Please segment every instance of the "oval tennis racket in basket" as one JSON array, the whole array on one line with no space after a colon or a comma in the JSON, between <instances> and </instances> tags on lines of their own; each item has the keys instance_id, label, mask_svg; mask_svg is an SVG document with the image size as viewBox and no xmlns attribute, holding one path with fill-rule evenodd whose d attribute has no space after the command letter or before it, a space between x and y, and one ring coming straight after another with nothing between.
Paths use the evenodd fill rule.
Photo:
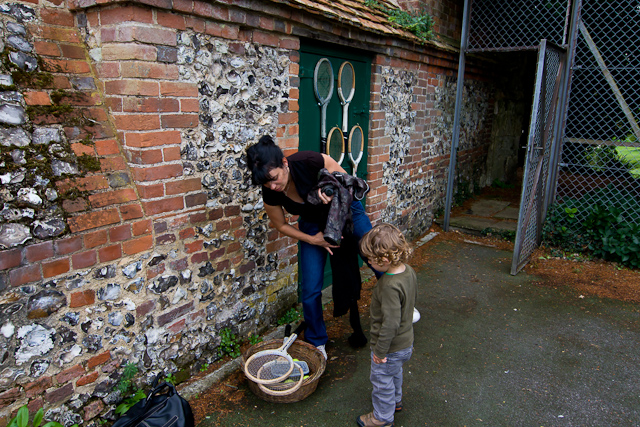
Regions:
<instances>
[{"instance_id":1,"label":"oval tennis racket in basket","mask_svg":"<svg viewBox=\"0 0 640 427\"><path fill-rule=\"evenodd\" d=\"M275 396L281 396L291 394L298 390L301 386L304 380L304 372L302 366L298 364L294 364L298 371L299 372L294 372L284 380L280 382L269 384L264 384L258 383L259 388L266 393ZM265 365L262 369L269 369Z\"/></svg>"},{"instance_id":2,"label":"oval tennis racket in basket","mask_svg":"<svg viewBox=\"0 0 640 427\"><path fill-rule=\"evenodd\" d=\"M295 366L294 362L291 357L286 351L297 338L297 334L293 334L285 340L282 346L276 349L263 350L256 353L247 359L244 366L244 372L249 379L259 384L272 384L285 381L289 377Z\"/></svg>"},{"instance_id":3,"label":"oval tennis racket in basket","mask_svg":"<svg viewBox=\"0 0 640 427\"><path fill-rule=\"evenodd\" d=\"M334 80L333 68L330 62L327 58L322 58L317 63L314 70L314 90L318 103L321 108L321 152L326 152L326 143L327 139L326 132L326 114L327 106L333 94Z\"/></svg>"},{"instance_id":4,"label":"oval tennis racket in basket","mask_svg":"<svg viewBox=\"0 0 640 427\"><path fill-rule=\"evenodd\" d=\"M356 176L357 169L363 155L364 143L364 137L362 128L358 124L351 129L348 139L348 153L349 159L353 166L353 170L352 172L353 176Z\"/></svg>"},{"instance_id":5,"label":"oval tennis racket in basket","mask_svg":"<svg viewBox=\"0 0 640 427\"><path fill-rule=\"evenodd\" d=\"M345 156L345 152L344 135L342 131L336 126L331 129L327 138L327 142L326 153L335 160L339 164L341 164Z\"/></svg>"}]
</instances>

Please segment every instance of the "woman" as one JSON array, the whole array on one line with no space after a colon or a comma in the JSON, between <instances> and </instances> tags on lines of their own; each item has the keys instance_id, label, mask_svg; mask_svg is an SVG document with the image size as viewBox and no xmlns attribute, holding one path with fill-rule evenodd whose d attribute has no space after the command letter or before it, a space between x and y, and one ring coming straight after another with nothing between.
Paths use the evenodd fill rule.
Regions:
<instances>
[{"instance_id":1,"label":"woman","mask_svg":"<svg viewBox=\"0 0 640 427\"><path fill-rule=\"evenodd\" d=\"M323 231L333 196L325 194L318 186L319 173L323 168L330 172L346 172L337 162L327 155L310 151L301 151L286 157L270 136L265 135L254 145L247 149L247 165L252 174L253 184L264 186L262 191L265 210L274 227L281 233L300 241L299 260L301 271L303 313L306 325L305 340L318 348L327 359L325 346L328 339L322 311L322 288L326 258L329 253L334 277L333 284L336 289L336 280L341 281L340 289L350 289L344 297L347 301L336 301L334 291L334 303L347 304L354 333L349 338L350 344L356 347L364 346L367 340L361 329L357 305L360 293L360 278L357 264L358 240L373 227L359 200L354 200L350 206L352 226L344 230L344 237L339 247L329 243L324 238ZM284 210L293 215L299 215L298 228L289 225L285 218ZM308 201L308 194L315 191L322 205L314 205Z\"/></svg>"}]
</instances>

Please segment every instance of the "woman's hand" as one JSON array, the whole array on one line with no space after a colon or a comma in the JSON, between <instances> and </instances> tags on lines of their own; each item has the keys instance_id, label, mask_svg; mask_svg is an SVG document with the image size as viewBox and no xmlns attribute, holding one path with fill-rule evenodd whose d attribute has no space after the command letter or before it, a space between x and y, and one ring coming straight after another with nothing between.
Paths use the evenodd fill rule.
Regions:
<instances>
[{"instance_id":1,"label":"woman's hand","mask_svg":"<svg viewBox=\"0 0 640 427\"><path fill-rule=\"evenodd\" d=\"M333 195L329 196L325 194L322 190L322 188L320 188L319 187L318 192L319 197L323 204L330 204L334 196Z\"/></svg>"},{"instance_id":2,"label":"woman's hand","mask_svg":"<svg viewBox=\"0 0 640 427\"><path fill-rule=\"evenodd\" d=\"M335 246L330 244L324 239L324 235L322 232L318 232L318 233L312 236L310 236L309 243L315 245L323 247L330 253L328 254L334 255L330 248L337 248L340 246Z\"/></svg>"},{"instance_id":3,"label":"woman's hand","mask_svg":"<svg viewBox=\"0 0 640 427\"><path fill-rule=\"evenodd\" d=\"M387 357L381 358L372 353L372 358L374 362L374 363L379 364L386 363L387 361Z\"/></svg>"}]
</instances>

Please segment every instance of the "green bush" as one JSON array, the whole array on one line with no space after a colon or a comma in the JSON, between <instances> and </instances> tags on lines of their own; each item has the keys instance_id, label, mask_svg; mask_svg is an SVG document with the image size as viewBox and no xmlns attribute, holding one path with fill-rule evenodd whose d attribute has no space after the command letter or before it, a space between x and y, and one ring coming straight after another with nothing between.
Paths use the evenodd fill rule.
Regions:
<instances>
[{"instance_id":1,"label":"green bush","mask_svg":"<svg viewBox=\"0 0 640 427\"><path fill-rule=\"evenodd\" d=\"M29 422L30 414L27 406L25 405L18 409L16 416L9 422L8 427L29 427ZM43 420L44 412L41 407L34 415L32 422L32 427L39 427ZM51 421L46 423L41 427L64 427L60 423Z\"/></svg>"},{"instance_id":2,"label":"green bush","mask_svg":"<svg viewBox=\"0 0 640 427\"><path fill-rule=\"evenodd\" d=\"M236 358L240 356L240 344L238 339L234 333L228 328L225 328L220 331L221 340L220 347L220 357L227 355L232 358Z\"/></svg>"}]
</instances>

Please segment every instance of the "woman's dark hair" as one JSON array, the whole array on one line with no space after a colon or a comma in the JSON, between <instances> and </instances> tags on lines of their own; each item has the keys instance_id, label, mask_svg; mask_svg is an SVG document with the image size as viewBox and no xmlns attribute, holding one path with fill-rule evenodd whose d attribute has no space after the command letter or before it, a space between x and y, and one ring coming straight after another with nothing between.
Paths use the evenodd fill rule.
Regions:
<instances>
[{"instance_id":1,"label":"woman's dark hair","mask_svg":"<svg viewBox=\"0 0 640 427\"><path fill-rule=\"evenodd\" d=\"M273 180L270 176L271 169L282 167L283 165L284 154L269 135L263 135L257 143L247 148L247 166L252 174L252 182L256 185L262 185Z\"/></svg>"}]
</instances>

